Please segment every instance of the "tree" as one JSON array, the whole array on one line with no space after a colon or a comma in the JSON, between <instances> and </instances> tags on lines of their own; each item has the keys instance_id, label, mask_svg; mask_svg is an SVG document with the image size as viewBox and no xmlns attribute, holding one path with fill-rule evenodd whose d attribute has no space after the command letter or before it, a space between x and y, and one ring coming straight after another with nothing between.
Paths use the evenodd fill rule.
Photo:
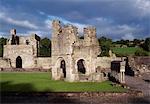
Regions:
<instances>
[{"instance_id":1,"label":"tree","mask_svg":"<svg viewBox=\"0 0 150 104\"><path fill-rule=\"evenodd\" d=\"M7 44L6 43L7 39L2 37L1 39L0 37L0 54L1 58L3 55L3 46Z\"/></svg>"},{"instance_id":2,"label":"tree","mask_svg":"<svg viewBox=\"0 0 150 104\"><path fill-rule=\"evenodd\" d=\"M7 39L3 37L1 38L0 39L0 44L6 45L6 43Z\"/></svg>"},{"instance_id":3,"label":"tree","mask_svg":"<svg viewBox=\"0 0 150 104\"><path fill-rule=\"evenodd\" d=\"M142 41L138 39L134 39L133 42L136 46L137 45Z\"/></svg>"},{"instance_id":4,"label":"tree","mask_svg":"<svg viewBox=\"0 0 150 104\"><path fill-rule=\"evenodd\" d=\"M101 47L101 49L102 51L100 56L109 56L109 51L112 45L112 40L103 36L104 37L99 38L98 40Z\"/></svg>"},{"instance_id":5,"label":"tree","mask_svg":"<svg viewBox=\"0 0 150 104\"><path fill-rule=\"evenodd\" d=\"M147 51L150 51L150 37L148 37L147 39L146 37L144 44L143 45L143 49Z\"/></svg>"},{"instance_id":6,"label":"tree","mask_svg":"<svg viewBox=\"0 0 150 104\"><path fill-rule=\"evenodd\" d=\"M104 46L101 46L101 51L102 49L101 54L100 56L109 56L109 53L110 47L106 45L102 45Z\"/></svg>"},{"instance_id":7,"label":"tree","mask_svg":"<svg viewBox=\"0 0 150 104\"><path fill-rule=\"evenodd\" d=\"M44 38L40 40L39 54L39 56L51 56L51 43L50 39L46 38Z\"/></svg>"}]
</instances>

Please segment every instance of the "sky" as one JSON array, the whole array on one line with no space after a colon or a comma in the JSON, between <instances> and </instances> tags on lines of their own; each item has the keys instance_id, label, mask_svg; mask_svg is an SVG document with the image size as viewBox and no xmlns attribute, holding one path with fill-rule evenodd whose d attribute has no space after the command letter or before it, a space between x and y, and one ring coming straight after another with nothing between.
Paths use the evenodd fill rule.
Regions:
<instances>
[{"instance_id":1,"label":"sky","mask_svg":"<svg viewBox=\"0 0 150 104\"><path fill-rule=\"evenodd\" d=\"M63 25L69 24L76 25L74 26L78 27L79 34L83 34L83 28L89 26L95 26L97 31L97 37L105 36L106 37L111 38L114 40L125 39L132 40L136 38L141 39L143 39L147 37L150 37L150 0L0 0L0 37L7 37L11 34L9 34L10 29L14 28L17 29L17 35L21 35L26 36L31 35L29 34L34 33L44 38L45 37L51 38L51 30L52 32L51 26L52 20L57 19L61 21Z\"/></svg>"}]
</instances>

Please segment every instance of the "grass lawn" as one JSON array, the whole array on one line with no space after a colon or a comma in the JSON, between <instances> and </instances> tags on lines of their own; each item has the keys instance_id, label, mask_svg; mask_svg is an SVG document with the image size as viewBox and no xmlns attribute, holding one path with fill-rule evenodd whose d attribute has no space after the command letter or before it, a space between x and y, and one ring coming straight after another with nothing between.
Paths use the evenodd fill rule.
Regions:
<instances>
[{"instance_id":1,"label":"grass lawn","mask_svg":"<svg viewBox=\"0 0 150 104\"><path fill-rule=\"evenodd\" d=\"M93 91L98 91L115 92L123 92L127 90L121 87L117 87L111 86L111 82L110 81L100 82L102 83L94 82L69 82L59 81L55 81L51 79L51 76L49 72L45 73L47 72L42 73L42 72L37 73L21 72L0 72L0 79L1 91L14 91L31 92L76 92Z\"/></svg>"},{"instance_id":2,"label":"grass lawn","mask_svg":"<svg viewBox=\"0 0 150 104\"><path fill-rule=\"evenodd\" d=\"M134 53L138 50L139 50L141 49L137 47L136 49L136 47L132 47L122 48L114 47L113 49L112 47L112 51L116 54L127 55L134 55Z\"/></svg>"}]
</instances>

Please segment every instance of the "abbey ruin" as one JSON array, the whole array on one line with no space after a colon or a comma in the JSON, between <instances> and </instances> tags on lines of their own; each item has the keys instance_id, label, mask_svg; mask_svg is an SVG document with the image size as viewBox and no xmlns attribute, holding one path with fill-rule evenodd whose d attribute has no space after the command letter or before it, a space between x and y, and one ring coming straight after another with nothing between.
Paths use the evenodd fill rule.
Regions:
<instances>
[{"instance_id":1,"label":"abbey ruin","mask_svg":"<svg viewBox=\"0 0 150 104\"><path fill-rule=\"evenodd\" d=\"M38 57L37 52L38 54L38 50L40 37L35 34L33 34L30 36L18 36L15 29L10 30L10 37L7 41L7 43L4 47L3 56L0 60L0 68L7 71L7 70L11 69L11 71L16 68L20 70L25 68L27 72L30 68L40 68L46 71L50 68L52 73L52 78L55 80L63 80L72 82L77 81L96 81L100 82L108 79L108 74L111 70L112 63L116 63L116 61L119 65L118 70L120 71L112 71L112 72L116 78L117 77L120 81L120 82L124 82L125 62L123 58L119 57L117 57L111 53L110 52L110 57L99 57L99 56L101 52L98 41L96 35L96 28L91 26L83 29L83 35L84 39L81 39L77 27L76 27L72 25L62 25L59 20L54 20L52 23L52 32L51 36L52 48L52 56L50 57Z\"/></svg>"},{"instance_id":2,"label":"abbey ruin","mask_svg":"<svg viewBox=\"0 0 150 104\"><path fill-rule=\"evenodd\" d=\"M72 81L84 80L91 81L101 81L106 80L105 78L105 74L107 74L103 68L108 67L109 67L110 70L111 61L116 59L116 57L112 58L108 58L106 62L106 59L105 61L99 57L98 56L100 53L101 52L98 41L96 37L96 28L94 27L88 27L83 29L84 39L80 39L79 36L81 35L79 35L76 27L71 25L63 26L61 25L60 21L56 21L58 20L54 21L53 21L52 25L53 29L52 38L52 77L57 80L63 78L65 78L65 80Z\"/></svg>"}]
</instances>

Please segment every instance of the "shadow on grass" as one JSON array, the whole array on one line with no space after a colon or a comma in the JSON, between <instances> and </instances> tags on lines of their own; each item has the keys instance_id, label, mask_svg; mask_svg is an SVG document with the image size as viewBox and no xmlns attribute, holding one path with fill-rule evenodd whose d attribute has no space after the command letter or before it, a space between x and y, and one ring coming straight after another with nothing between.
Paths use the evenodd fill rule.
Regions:
<instances>
[{"instance_id":1,"label":"shadow on grass","mask_svg":"<svg viewBox=\"0 0 150 104\"><path fill-rule=\"evenodd\" d=\"M35 88L29 83L23 83L15 84L11 82L13 81L7 81L3 82L0 82L1 88L1 92L28 92L35 91Z\"/></svg>"},{"instance_id":2,"label":"shadow on grass","mask_svg":"<svg viewBox=\"0 0 150 104\"><path fill-rule=\"evenodd\" d=\"M1 90L0 89L1 97L1 103L10 103L27 104L31 103L33 104L40 103L44 104L46 103L51 104L55 103L54 104L58 103L56 104L63 104L61 103L65 104L67 103L76 104L82 103L81 101L74 98L69 97L63 94L54 93L54 92L49 89L45 90L45 92L37 92L33 85L29 83L25 83L15 84L11 82L13 81L7 81L5 82L0 82L0 86ZM49 92L46 92L47 91Z\"/></svg>"},{"instance_id":3,"label":"shadow on grass","mask_svg":"<svg viewBox=\"0 0 150 104\"><path fill-rule=\"evenodd\" d=\"M29 83L25 83L15 84L10 81L5 81L7 82L2 82L0 83L1 87L1 104L8 103L6 104L10 103L19 104L90 104L88 103L95 104L100 104L100 102L106 103L109 104L110 101L115 104L118 102L122 104L126 104L126 102L132 104L149 104L150 102L148 99L149 99L149 97L145 98L146 97L130 97L125 100L127 101L121 101L119 100L123 98L120 96L120 97L111 96L113 97L101 96L84 97L68 95L70 93L58 93L60 92L55 93L51 90L50 89L46 89L45 92L37 92L33 85ZM74 94L77 95L77 93ZM80 91L79 94L80 96ZM93 99L94 97L94 101Z\"/></svg>"}]
</instances>

